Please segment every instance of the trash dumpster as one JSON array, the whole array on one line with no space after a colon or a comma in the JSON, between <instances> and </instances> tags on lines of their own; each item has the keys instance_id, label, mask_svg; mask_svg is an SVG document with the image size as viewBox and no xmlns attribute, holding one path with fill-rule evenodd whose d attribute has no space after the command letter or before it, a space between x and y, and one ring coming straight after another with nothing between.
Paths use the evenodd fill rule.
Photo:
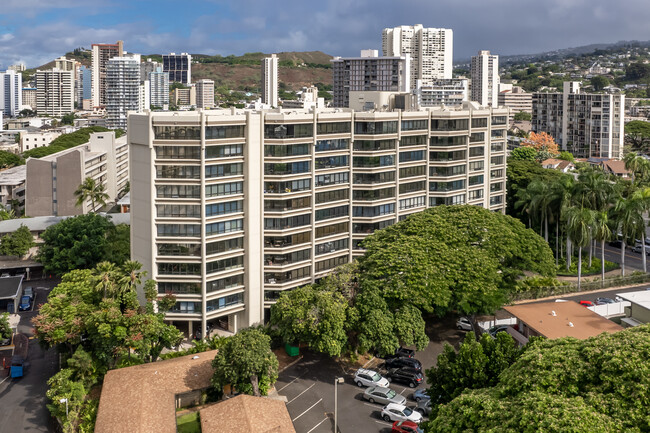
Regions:
<instances>
[{"instance_id":1,"label":"trash dumpster","mask_svg":"<svg viewBox=\"0 0 650 433\"><path fill-rule=\"evenodd\" d=\"M299 354L299 347L297 346L293 346L287 343L286 345L285 343L285 349L286 353L290 356L298 356Z\"/></svg>"},{"instance_id":2,"label":"trash dumpster","mask_svg":"<svg viewBox=\"0 0 650 433\"><path fill-rule=\"evenodd\" d=\"M12 357L10 370L10 374L11 378L18 378L23 376L24 370L23 372L24 366L24 361L23 357L19 355L16 355Z\"/></svg>"}]
</instances>

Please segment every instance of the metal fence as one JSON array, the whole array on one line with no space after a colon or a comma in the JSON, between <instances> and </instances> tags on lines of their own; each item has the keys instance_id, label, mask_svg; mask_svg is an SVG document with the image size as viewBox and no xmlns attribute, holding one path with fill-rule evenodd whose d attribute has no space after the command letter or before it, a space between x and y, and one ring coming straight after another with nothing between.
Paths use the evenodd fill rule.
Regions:
<instances>
[{"instance_id":1,"label":"metal fence","mask_svg":"<svg viewBox=\"0 0 650 433\"><path fill-rule=\"evenodd\" d=\"M524 292L515 293L511 295L511 301L518 301L522 300L544 298L544 297L596 290L603 288L620 287L650 282L650 274L640 273L636 273L624 277L620 276L612 278L607 278L603 281L599 280L591 281L583 281L579 291L577 282L554 286L544 286L536 287Z\"/></svg>"}]
</instances>

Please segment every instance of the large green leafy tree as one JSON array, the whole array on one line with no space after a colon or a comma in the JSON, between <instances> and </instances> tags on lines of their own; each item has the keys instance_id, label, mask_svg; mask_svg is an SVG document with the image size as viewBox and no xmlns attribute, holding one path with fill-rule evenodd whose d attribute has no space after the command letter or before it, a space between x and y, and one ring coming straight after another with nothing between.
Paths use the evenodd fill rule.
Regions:
<instances>
[{"instance_id":1,"label":"large green leafy tree","mask_svg":"<svg viewBox=\"0 0 650 433\"><path fill-rule=\"evenodd\" d=\"M519 160L530 161L535 162L537 157L538 152L532 147L524 146L526 147L519 147L512 150L509 158L513 160Z\"/></svg>"},{"instance_id":2,"label":"large green leafy tree","mask_svg":"<svg viewBox=\"0 0 650 433\"><path fill-rule=\"evenodd\" d=\"M72 270L93 268L98 263L107 258L107 250L111 250L113 246L107 242L107 234L113 225L108 218L95 214L88 214L65 219L45 230L41 236L44 242L39 251L38 260L43 264L46 271L61 275Z\"/></svg>"},{"instance_id":3,"label":"large green leafy tree","mask_svg":"<svg viewBox=\"0 0 650 433\"><path fill-rule=\"evenodd\" d=\"M213 384L218 390L229 384L233 385L238 391L256 396L265 395L278 378L278 361L270 346L270 337L258 329L250 328L241 331L226 340L213 360L212 365L215 370L212 380Z\"/></svg>"},{"instance_id":4,"label":"large green leafy tree","mask_svg":"<svg viewBox=\"0 0 650 433\"><path fill-rule=\"evenodd\" d=\"M519 219L524 222L528 223L528 215L520 209L516 209L515 204L518 200L518 192L521 196L520 190L525 190L532 181L536 179L546 180L548 183L552 183L564 174L559 171L548 169L544 169L539 163L526 160L520 160L509 158L507 170L507 204L506 213Z\"/></svg>"},{"instance_id":5,"label":"large green leafy tree","mask_svg":"<svg viewBox=\"0 0 650 433\"><path fill-rule=\"evenodd\" d=\"M26 162L20 156L10 152L6 151L0 150L0 169L10 168L16 166L24 164Z\"/></svg>"},{"instance_id":6,"label":"large green leafy tree","mask_svg":"<svg viewBox=\"0 0 650 433\"><path fill-rule=\"evenodd\" d=\"M625 124L625 142L635 151L647 151L650 144L650 122L635 120Z\"/></svg>"},{"instance_id":7,"label":"large green leafy tree","mask_svg":"<svg viewBox=\"0 0 650 433\"><path fill-rule=\"evenodd\" d=\"M21 257L25 255L29 250L29 249L35 245L33 236L28 227L21 225L20 228L13 232L4 236L0 240L0 255L18 256Z\"/></svg>"},{"instance_id":8,"label":"large green leafy tree","mask_svg":"<svg viewBox=\"0 0 650 433\"><path fill-rule=\"evenodd\" d=\"M565 432L588 433L641 432L650 431L650 420L647 409L650 402L650 365L647 361L647 355L650 351L650 325L646 325L610 334L605 334L586 340L567 338L555 340L538 340L528 346L515 362L501 373L495 386L465 392L446 405L439 407L437 414L425 427L426 432L460 433L470 431L515 433L520 432Z\"/></svg>"}]
</instances>

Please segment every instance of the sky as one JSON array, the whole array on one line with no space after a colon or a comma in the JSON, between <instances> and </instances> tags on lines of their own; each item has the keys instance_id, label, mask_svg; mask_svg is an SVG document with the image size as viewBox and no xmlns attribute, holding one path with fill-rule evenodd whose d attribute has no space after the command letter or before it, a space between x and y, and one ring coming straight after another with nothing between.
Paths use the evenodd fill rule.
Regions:
<instances>
[{"instance_id":1,"label":"sky","mask_svg":"<svg viewBox=\"0 0 650 433\"><path fill-rule=\"evenodd\" d=\"M122 38L126 51L144 54L179 52L228 55L249 52L320 51L337 56L357 56L360 49L381 49L382 28L418 24L428 27L451 28L454 34L454 61L467 59L478 51L486 49L501 55L528 54L595 43L610 43L622 40L650 40L650 4L645 0L191 0L0 0L0 71L13 63L23 62L29 67L36 67L78 47L90 48L91 43L113 43Z\"/></svg>"}]
</instances>

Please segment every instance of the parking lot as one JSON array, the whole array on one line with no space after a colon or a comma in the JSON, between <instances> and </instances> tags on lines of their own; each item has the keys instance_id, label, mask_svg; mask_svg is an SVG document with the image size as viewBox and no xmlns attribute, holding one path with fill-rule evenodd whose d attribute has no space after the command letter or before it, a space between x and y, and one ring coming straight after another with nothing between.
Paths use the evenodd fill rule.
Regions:
<instances>
[{"instance_id":1,"label":"parking lot","mask_svg":"<svg viewBox=\"0 0 650 433\"><path fill-rule=\"evenodd\" d=\"M334 382L336 377L344 377L345 383L338 385L338 431L343 433L376 432L390 433L392 423L380 419L382 404L371 404L362 397L365 387L360 388L353 383L355 368L346 370L327 356L307 352L302 360L281 373L275 386L279 394L287 398L287 407L297 433L330 433L334 431ZM427 330L431 340L426 349L416 353L415 357L423 363L423 370L431 367L441 352L444 340L455 345L464 337L464 333L456 330L453 322L431 324ZM407 398L407 406L415 408L416 402L410 397L416 388L391 383L391 388ZM376 358L367 366L383 374L382 360ZM426 384L419 386L424 389Z\"/></svg>"}]
</instances>

